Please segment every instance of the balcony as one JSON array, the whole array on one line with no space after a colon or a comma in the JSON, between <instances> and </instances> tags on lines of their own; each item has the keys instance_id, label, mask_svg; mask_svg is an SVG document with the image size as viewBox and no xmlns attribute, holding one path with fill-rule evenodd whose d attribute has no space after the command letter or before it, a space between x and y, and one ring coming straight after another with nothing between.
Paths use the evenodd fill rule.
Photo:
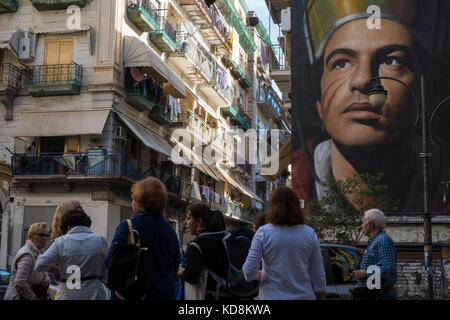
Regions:
<instances>
[{"instance_id":1,"label":"balcony","mask_svg":"<svg viewBox=\"0 0 450 320\"><path fill-rule=\"evenodd\" d=\"M152 32L158 29L158 25L157 21L159 20L158 12L155 6L153 6L149 0L141 0L136 3L128 5L127 10L127 17L138 27L140 31L145 32Z\"/></svg>"},{"instance_id":2,"label":"balcony","mask_svg":"<svg viewBox=\"0 0 450 320\"><path fill-rule=\"evenodd\" d=\"M25 74L24 70L11 64L7 63L8 64L0 64L0 96L15 96L18 92L22 86L22 82Z\"/></svg>"},{"instance_id":3,"label":"balcony","mask_svg":"<svg viewBox=\"0 0 450 320\"><path fill-rule=\"evenodd\" d=\"M230 53L232 49L232 43L228 32L230 28L223 17L220 14L214 5L207 6L204 0L180 0L180 5L185 8L186 12L191 18L195 25L199 26L202 34L210 44L216 46L219 54L223 54Z\"/></svg>"},{"instance_id":4,"label":"balcony","mask_svg":"<svg viewBox=\"0 0 450 320\"><path fill-rule=\"evenodd\" d=\"M209 84L213 82L217 63L212 55L208 51L197 44L192 37L185 37L187 36L179 33L176 52L170 54L169 59L174 62L177 66L189 79L195 83L205 83Z\"/></svg>"},{"instance_id":5,"label":"balcony","mask_svg":"<svg viewBox=\"0 0 450 320\"><path fill-rule=\"evenodd\" d=\"M154 106L148 115L148 117L157 123L162 126L172 124L173 122L170 118L170 114L164 112L164 108L163 106L159 104L155 104Z\"/></svg>"},{"instance_id":6,"label":"balcony","mask_svg":"<svg viewBox=\"0 0 450 320\"><path fill-rule=\"evenodd\" d=\"M22 154L14 154L12 157L12 175L16 181L25 182L45 182L49 180L64 181L69 181L115 179L123 179L132 183L143 179L150 176L155 177L162 181L165 185L168 192L179 197L181 189L181 179L169 172L153 166L124 152L108 152L100 150L93 150L86 153L74 153L44 154L34 157Z\"/></svg>"},{"instance_id":7,"label":"balcony","mask_svg":"<svg viewBox=\"0 0 450 320\"><path fill-rule=\"evenodd\" d=\"M223 56L222 57L222 61L227 68L231 70L230 71L232 75L241 85L244 89L248 89L252 86L252 82L251 81L242 67L235 61L233 59L231 55L225 55ZM246 68L245 65L244 63L244 68Z\"/></svg>"},{"instance_id":8,"label":"balcony","mask_svg":"<svg viewBox=\"0 0 450 320\"><path fill-rule=\"evenodd\" d=\"M221 108L220 111L221 111L221 115L225 118L229 118L232 125L237 126L245 131L251 128L251 126L241 113L240 113L232 106L228 106L230 107Z\"/></svg>"},{"instance_id":9,"label":"balcony","mask_svg":"<svg viewBox=\"0 0 450 320\"><path fill-rule=\"evenodd\" d=\"M149 33L149 39L163 52L175 52L177 48L177 33L175 27L165 18L160 15L158 22L158 29Z\"/></svg>"},{"instance_id":10,"label":"balcony","mask_svg":"<svg viewBox=\"0 0 450 320\"><path fill-rule=\"evenodd\" d=\"M17 94L22 86L25 77L28 71L15 66L11 64L0 64L0 101L4 106L6 110L5 120L9 121L13 119L13 113L14 99Z\"/></svg>"},{"instance_id":11,"label":"balcony","mask_svg":"<svg viewBox=\"0 0 450 320\"><path fill-rule=\"evenodd\" d=\"M289 92L291 89L291 71L290 50L287 46L283 45L273 45L272 47L275 51L275 56L270 62L270 73L272 78L277 84L277 85L282 92Z\"/></svg>"},{"instance_id":12,"label":"balcony","mask_svg":"<svg viewBox=\"0 0 450 320\"><path fill-rule=\"evenodd\" d=\"M242 20L236 8L231 0L217 0L215 3L216 7L220 10L229 24L234 27L236 31L239 35L239 40L241 45L247 54L253 53L257 48L257 47L252 37L248 31L246 25Z\"/></svg>"},{"instance_id":13,"label":"balcony","mask_svg":"<svg viewBox=\"0 0 450 320\"><path fill-rule=\"evenodd\" d=\"M34 7L38 10L54 10L67 9L70 5L75 5L79 7L85 7L88 1L89 0L31 0L32 3Z\"/></svg>"},{"instance_id":14,"label":"balcony","mask_svg":"<svg viewBox=\"0 0 450 320\"><path fill-rule=\"evenodd\" d=\"M281 117L281 108L279 103L277 100L277 95L272 88L267 88L259 87L258 89L259 93L257 95L257 104L262 110L266 117L274 119Z\"/></svg>"},{"instance_id":15,"label":"balcony","mask_svg":"<svg viewBox=\"0 0 450 320\"><path fill-rule=\"evenodd\" d=\"M154 107L157 104L153 101L152 101L141 93L140 90L135 90L137 91L132 91L127 93L126 100L127 103L132 106L136 109L141 112L146 111L151 112Z\"/></svg>"},{"instance_id":16,"label":"balcony","mask_svg":"<svg viewBox=\"0 0 450 320\"><path fill-rule=\"evenodd\" d=\"M19 5L17 0L0 0L0 14L5 13L16 12L18 9Z\"/></svg>"},{"instance_id":17,"label":"balcony","mask_svg":"<svg viewBox=\"0 0 450 320\"><path fill-rule=\"evenodd\" d=\"M200 117L191 111L184 109L181 115L179 115L176 121L172 122L172 129L176 129L181 127L187 129L192 136L206 144L208 144L211 138L211 127Z\"/></svg>"},{"instance_id":18,"label":"balcony","mask_svg":"<svg viewBox=\"0 0 450 320\"><path fill-rule=\"evenodd\" d=\"M44 65L31 67L30 78L25 81L25 86L31 96L36 97L72 95L79 95L81 89L82 83L83 67L72 61L72 64L62 65Z\"/></svg>"}]
</instances>

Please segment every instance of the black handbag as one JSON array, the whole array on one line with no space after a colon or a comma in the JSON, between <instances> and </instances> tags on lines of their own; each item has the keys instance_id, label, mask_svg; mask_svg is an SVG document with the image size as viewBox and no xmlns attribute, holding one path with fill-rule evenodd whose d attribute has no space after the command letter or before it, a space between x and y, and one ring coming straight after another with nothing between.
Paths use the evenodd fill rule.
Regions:
<instances>
[{"instance_id":1,"label":"black handbag","mask_svg":"<svg viewBox=\"0 0 450 320\"><path fill-rule=\"evenodd\" d=\"M127 220L129 228L128 244L120 244L116 243L113 245L111 258L108 270L108 286L120 300L144 300L149 286L147 270L143 253L147 248L140 247L139 233L135 230L132 229L131 220ZM133 233L136 233L138 238L137 243L135 243Z\"/></svg>"}]
</instances>

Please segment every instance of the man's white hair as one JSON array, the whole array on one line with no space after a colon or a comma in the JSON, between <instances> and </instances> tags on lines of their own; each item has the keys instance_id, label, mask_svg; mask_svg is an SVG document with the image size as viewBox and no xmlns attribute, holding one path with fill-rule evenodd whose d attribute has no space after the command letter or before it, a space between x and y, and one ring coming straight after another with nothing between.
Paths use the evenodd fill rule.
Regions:
<instances>
[{"instance_id":1,"label":"man's white hair","mask_svg":"<svg viewBox=\"0 0 450 320\"><path fill-rule=\"evenodd\" d=\"M365 216L367 220L372 221L377 228L384 229L386 225L387 218L386 217L382 211L378 209L370 209L365 212L364 215Z\"/></svg>"}]
</instances>

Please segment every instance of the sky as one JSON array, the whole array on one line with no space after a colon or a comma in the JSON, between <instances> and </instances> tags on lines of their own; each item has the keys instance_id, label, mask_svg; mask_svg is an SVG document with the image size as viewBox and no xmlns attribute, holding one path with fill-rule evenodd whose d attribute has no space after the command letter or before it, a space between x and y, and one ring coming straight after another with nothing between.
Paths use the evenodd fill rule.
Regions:
<instances>
[{"instance_id":1,"label":"sky","mask_svg":"<svg viewBox=\"0 0 450 320\"><path fill-rule=\"evenodd\" d=\"M277 39L279 35L279 27L273 23L272 18L270 17L268 9L265 0L245 0L246 3L250 11L255 11L258 17L262 22L268 33L269 33L269 18L270 20L270 34L271 40L273 44L277 44L278 40Z\"/></svg>"},{"instance_id":2,"label":"sky","mask_svg":"<svg viewBox=\"0 0 450 320\"><path fill-rule=\"evenodd\" d=\"M278 25L274 24L272 18L270 17L268 9L265 0L245 0L248 7L249 11L255 11L258 17L263 24L266 29L267 33L269 33L272 43L273 44L278 44L279 29ZM276 81L272 81L272 86L279 96L280 97L282 96L281 92L275 82ZM269 22L270 24L270 29L269 28Z\"/></svg>"}]
</instances>

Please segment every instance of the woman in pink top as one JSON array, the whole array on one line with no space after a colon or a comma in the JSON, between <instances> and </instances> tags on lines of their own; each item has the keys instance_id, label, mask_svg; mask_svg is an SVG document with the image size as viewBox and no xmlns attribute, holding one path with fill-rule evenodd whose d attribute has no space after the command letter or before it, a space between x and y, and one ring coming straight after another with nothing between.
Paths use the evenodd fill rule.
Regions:
<instances>
[{"instance_id":1,"label":"woman in pink top","mask_svg":"<svg viewBox=\"0 0 450 320\"><path fill-rule=\"evenodd\" d=\"M34 271L36 261L39 255L44 252L44 248L49 237L49 231L46 223L36 223L31 225L28 231L27 240L26 244L19 250L14 259L12 269L9 286L5 294L4 300L34 300L45 299L46 295L46 290L50 283L47 273Z\"/></svg>"}]
</instances>

